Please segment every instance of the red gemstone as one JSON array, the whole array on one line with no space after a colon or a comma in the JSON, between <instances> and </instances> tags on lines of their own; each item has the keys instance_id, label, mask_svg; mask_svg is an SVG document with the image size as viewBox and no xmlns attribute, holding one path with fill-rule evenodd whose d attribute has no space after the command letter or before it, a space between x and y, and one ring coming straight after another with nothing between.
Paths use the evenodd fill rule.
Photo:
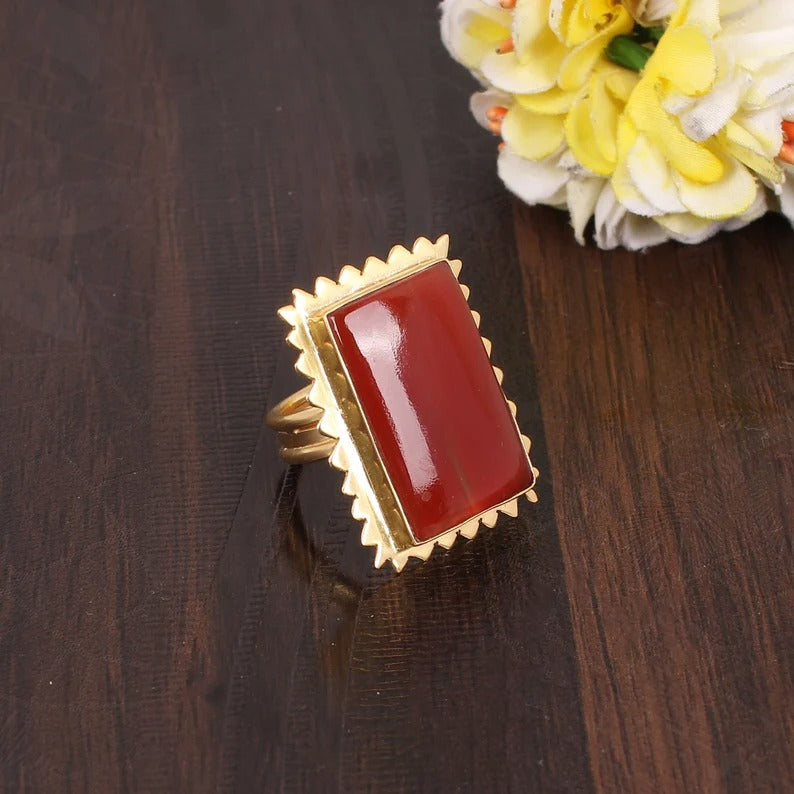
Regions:
<instances>
[{"instance_id":1,"label":"red gemstone","mask_svg":"<svg viewBox=\"0 0 794 794\"><path fill-rule=\"evenodd\" d=\"M448 262L441 262L352 302L329 314L328 320L378 449L413 534L418 542L426 541L523 492L534 484L534 477L520 437L466 301Z\"/></svg>"}]
</instances>

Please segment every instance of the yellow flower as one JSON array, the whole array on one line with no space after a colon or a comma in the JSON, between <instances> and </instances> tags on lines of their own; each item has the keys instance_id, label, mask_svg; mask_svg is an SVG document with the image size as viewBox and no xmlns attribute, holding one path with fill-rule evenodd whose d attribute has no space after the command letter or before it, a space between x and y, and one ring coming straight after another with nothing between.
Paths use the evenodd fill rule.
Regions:
<instances>
[{"instance_id":1,"label":"yellow flower","mask_svg":"<svg viewBox=\"0 0 794 794\"><path fill-rule=\"evenodd\" d=\"M442 31L449 50L479 77L487 88L471 105L480 122L505 139L498 170L508 187L528 202L568 207L580 243L589 217L595 217L598 244L648 245L670 237L693 243L723 228L734 228L755 219L768 208L770 191L784 208L791 207L794 126L789 123L794 105L794 2L790 0L442 0Z\"/></svg>"},{"instance_id":2,"label":"yellow flower","mask_svg":"<svg viewBox=\"0 0 794 794\"><path fill-rule=\"evenodd\" d=\"M486 55L479 68L489 83L499 90L521 95L549 94L544 99L550 101L558 99L566 93L577 92L582 88L609 42L617 35L630 31L635 22L620 0L516 0L510 27L510 45Z\"/></svg>"}]
</instances>

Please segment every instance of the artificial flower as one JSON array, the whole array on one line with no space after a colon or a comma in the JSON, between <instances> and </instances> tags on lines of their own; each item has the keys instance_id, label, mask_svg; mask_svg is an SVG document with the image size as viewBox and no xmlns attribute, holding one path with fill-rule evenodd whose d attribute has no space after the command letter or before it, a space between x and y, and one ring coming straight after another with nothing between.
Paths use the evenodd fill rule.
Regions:
<instances>
[{"instance_id":1,"label":"artificial flower","mask_svg":"<svg viewBox=\"0 0 794 794\"><path fill-rule=\"evenodd\" d=\"M792 0L443 0L442 37L450 52L479 78L484 90L474 95L471 108L481 124L503 138L497 169L506 186L528 204L541 203L568 209L577 240L582 244L588 223L594 221L594 238L601 247L645 248L671 238L691 243L699 242L721 230L739 228L774 207L794 221L794 8Z\"/></svg>"}]
</instances>

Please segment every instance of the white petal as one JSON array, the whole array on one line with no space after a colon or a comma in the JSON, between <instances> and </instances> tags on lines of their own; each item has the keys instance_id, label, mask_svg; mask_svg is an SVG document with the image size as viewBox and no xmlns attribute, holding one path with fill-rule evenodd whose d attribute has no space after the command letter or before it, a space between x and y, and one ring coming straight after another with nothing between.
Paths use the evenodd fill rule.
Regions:
<instances>
[{"instance_id":1,"label":"white petal","mask_svg":"<svg viewBox=\"0 0 794 794\"><path fill-rule=\"evenodd\" d=\"M598 246L607 250L615 248L621 244L619 228L627 213L627 209L619 203L610 184L606 184L599 197L595 209L595 230L594 237Z\"/></svg>"},{"instance_id":2,"label":"white petal","mask_svg":"<svg viewBox=\"0 0 794 794\"><path fill-rule=\"evenodd\" d=\"M481 65L481 70L487 80L497 88L510 93L527 94L540 93L547 90L556 84L559 65L556 60L551 58L522 64L514 52L502 54L492 51L483 58Z\"/></svg>"},{"instance_id":3,"label":"white petal","mask_svg":"<svg viewBox=\"0 0 794 794\"><path fill-rule=\"evenodd\" d=\"M507 146L501 151L498 160L498 173L508 189L528 204L550 203L556 206L560 203L560 191L564 200L564 187L569 178L568 172L558 166L553 157L540 161L531 161L520 157Z\"/></svg>"},{"instance_id":4,"label":"white petal","mask_svg":"<svg viewBox=\"0 0 794 794\"><path fill-rule=\"evenodd\" d=\"M757 138L737 120L729 121L720 140L726 151L732 155L746 166L758 178L768 185L773 187L781 185L784 177L782 170L775 160L782 143L782 130L778 118L777 125L777 147L770 152L762 141Z\"/></svg>"},{"instance_id":5,"label":"white petal","mask_svg":"<svg viewBox=\"0 0 794 794\"><path fill-rule=\"evenodd\" d=\"M688 244L698 244L713 236L722 229L722 221L709 221L687 213L660 217L658 221L669 233L672 238L680 242Z\"/></svg>"},{"instance_id":6,"label":"white petal","mask_svg":"<svg viewBox=\"0 0 794 794\"><path fill-rule=\"evenodd\" d=\"M458 61L472 70L477 70L482 60L494 50L494 44L469 35L468 28L475 15L482 16L509 31L512 17L508 11L488 7L479 0L444 0L441 4L441 38L451 55Z\"/></svg>"},{"instance_id":7,"label":"white petal","mask_svg":"<svg viewBox=\"0 0 794 794\"><path fill-rule=\"evenodd\" d=\"M731 32L736 30L745 31L763 31L789 24L794 24L794 8L789 0L762 0L751 4L745 3L744 13L731 15L730 19L726 20L723 25L724 30ZM720 6L728 6L737 4L721 0Z\"/></svg>"},{"instance_id":8,"label":"white petal","mask_svg":"<svg viewBox=\"0 0 794 794\"><path fill-rule=\"evenodd\" d=\"M611 182L616 195L621 204L630 212L647 217L663 214L663 210L650 201L638 188L634 181L626 159L618 162L617 166L611 178Z\"/></svg>"},{"instance_id":9,"label":"white petal","mask_svg":"<svg viewBox=\"0 0 794 794\"><path fill-rule=\"evenodd\" d=\"M576 240L581 245L585 245L584 233L587 226L594 213L597 201L604 187L608 184L604 178L595 178L583 179L569 179L566 188L566 199Z\"/></svg>"},{"instance_id":10,"label":"white petal","mask_svg":"<svg viewBox=\"0 0 794 794\"><path fill-rule=\"evenodd\" d=\"M759 107L768 103L777 95L794 85L794 54L765 65L753 74L752 83L745 98L746 103Z\"/></svg>"},{"instance_id":11,"label":"white petal","mask_svg":"<svg viewBox=\"0 0 794 794\"><path fill-rule=\"evenodd\" d=\"M630 250L643 250L662 243L670 239L670 233L658 223L656 219L645 218L631 214L627 214L619 229L620 244Z\"/></svg>"},{"instance_id":12,"label":"white petal","mask_svg":"<svg viewBox=\"0 0 794 794\"><path fill-rule=\"evenodd\" d=\"M680 113L679 119L684 132L693 140L699 142L705 141L721 130L727 122L735 113L739 105L740 97L750 82L750 76L742 71L734 74L728 79L720 81L710 92Z\"/></svg>"},{"instance_id":13,"label":"white petal","mask_svg":"<svg viewBox=\"0 0 794 794\"><path fill-rule=\"evenodd\" d=\"M734 121L742 127L756 139L766 155L770 157L776 157L782 144L782 132L781 123L783 115L780 109L773 107L762 111L737 114Z\"/></svg>"},{"instance_id":14,"label":"white petal","mask_svg":"<svg viewBox=\"0 0 794 794\"><path fill-rule=\"evenodd\" d=\"M659 149L653 146L645 135L640 135L629 153L627 160L628 171L636 189L645 200L659 211L653 214L668 214L687 211L679 197L672 170Z\"/></svg>"},{"instance_id":15,"label":"white petal","mask_svg":"<svg viewBox=\"0 0 794 794\"><path fill-rule=\"evenodd\" d=\"M720 15L724 27L725 21L735 15L742 15L756 7L759 2L763 2L763 0L721 0L720 7Z\"/></svg>"},{"instance_id":16,"label":"white petal","mask_svg":"<svg viewBox=\"0 0 794 794\"><path fill-rule=\"evenodd\" d=\"M714 36L720 29L720 23L719 0L688 0L688 7L686 13L686 23L700 28L710 36Z\"/></svg>"},{"instance_id":17,"label":"white petal","mask_svg":"<svg viewBox=\"0 0 794 794\"><path fill-rule=\"evenodd\" d=\"M608 250L621 246L631 250L641 250L663 242L670 237L667 231L652 219L641 217L628 212L617 200L610 184L606 183L600 194L595 209L595 227L594 238L600 248Z\"/></svg>"},{"instance_id":18,"label":"white petal","mask_svg":"<svg viewBox=\"0 0 794 794\"><path fill-rule=\"evenodd\" d=\"M769 192L759 189L756 199L749 209L741 215L734 218L727 219L723 224L724 231L733 231L739 229L763 216L770 209Z\"/></svg>"},{"instance_id":19,"label":"white petal","mask_svg":"<svg viewBox=\"0 0 794 794\"><path fill-rule=\"evenodd\" d=\"M563 148L559 158L558 165L565 170L574 178L584 179L597 176L593 172L581 165L569 148Z\"/></svg>"},{"instance_id":20,"label":"white petal","mask_svg":"<svg viewBox=\"0 0 794 794\"><path fill-rule=\"evenodd\" d=\"M721 39L725 47L731 51L737 63L754 72L773 60L792 54L794 50L794 21L786 23L769 15L762 30L749 30L742 28L741 32L735 32L724 35ZM774 24L770 25L769 19L775 20Z\"/></svg>"},{"instance_id":21,"label":"white petal","mask_svg":"<svg viewBox=\"0 0 794 794\"><path fill-rule=\"evenodd\" d=\"M672 14L676 9L676 0L624 0L624 4L628 9L632 15L639 23L648 26L661 22Z\"/></svg>"},{"instance_id":22,"label":"white petal","mask_svg":"<svg viewBox=\"0 0 794 794\"><path fill-rule=\"evenodd\" d=\"M780 207L783 214L787 217L790 222L794 225L794 168L788 174L787 180L783 186L782 193L780 197Z\"/></svg>"}]
</instances>

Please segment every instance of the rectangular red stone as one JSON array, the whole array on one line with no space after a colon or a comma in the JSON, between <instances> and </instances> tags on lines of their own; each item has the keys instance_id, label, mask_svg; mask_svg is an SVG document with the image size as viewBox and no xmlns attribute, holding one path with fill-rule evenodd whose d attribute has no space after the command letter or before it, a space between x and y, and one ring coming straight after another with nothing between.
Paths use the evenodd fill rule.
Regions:
<instances>
[{"instance_id":1,"label":"rectangular red stone","mask_svg":"<svg viewBox=\"0 0 794 794\"><path fill-rule=\"evenodd\" d=\"M413 275L364 296L330 313L328 320L377 447L416 541L425 542L481 513L507 501L533 486L534 478L524 447L464 296L448 262L439 262Z\"/></svg>"}]
</instances>

